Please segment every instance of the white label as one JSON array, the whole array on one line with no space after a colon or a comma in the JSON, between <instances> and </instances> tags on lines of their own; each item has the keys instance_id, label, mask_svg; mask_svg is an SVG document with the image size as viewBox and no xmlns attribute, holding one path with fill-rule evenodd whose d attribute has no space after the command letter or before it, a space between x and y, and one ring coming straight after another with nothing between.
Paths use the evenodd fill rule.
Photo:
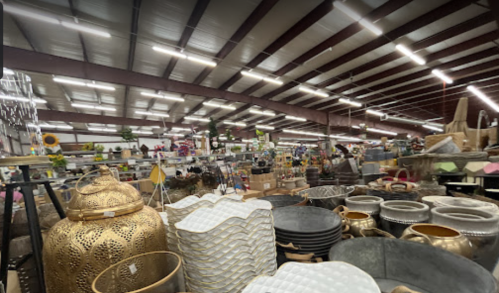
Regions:
<instances>
[{"instance_id":1,"label":"white label","mask_svg":"<svg viewBox=\"0 0 499 293\"><path fill-rule=\"evenodd\" d=\"M192 160L192 156L186 156L186 160L187 162L191 162Z\"/></svg>"},{"instance_id":2,"label":"white label","mask_svg":"<svg viewBox=\"0 0 499 293\"><path fill-rule=\"evenodd\" d=\"M135 264L131 264L129 267L130 271L132 275L136 273L137 272L137 268L136 268Z\"/></svg>"},{"instance_id":3,"label":"white label","mask_svg":"<svg viewBox=\"0 0 499 293\"><path fill-rule=\"evenodd\" d=\"M68 163L66 167L68 169L76 169L76 163Z\"/></svg>"},{"instance_id":4,"label":"white label","mask_svg":"<svg viewBox=\"0 0 499 293\"><path fill-rule=\"evenodd\" d=\"M164 171L165 175L170 176L175 176L176 172L176 168L172 167L167 167L169 168L163 168L163 173Z\"/></svg>"},{"instance_id":5,"label":"white label","mask_svg":"<svg viewBox=\"0 0 499 293\"><path fill-rule=\"evenodd\" d=\"M128 165L135 165L136 164L136 160L134 159L129 159L128 161Z\"/></svg>"},{"instance_id":6,"label":"white label","mask_svg":"<svg viewBox=\"0 0 499 293\"><path fill-rule=\"evenodd\" d=\"M269 189L270 187L270 183L264 183L263 187L264 185L264 189Z\"/></svg>"},{"instance_id":7,"label":"white label","mask_svg":"<svg viewBox=\"0 0 499 293\"><path fill-rule=\"evenodd\" d=\"M105 211L104 214L105 217L111 217L111 218L115 216L115 212L109 211Z\"/></svg>"}]
</instances>

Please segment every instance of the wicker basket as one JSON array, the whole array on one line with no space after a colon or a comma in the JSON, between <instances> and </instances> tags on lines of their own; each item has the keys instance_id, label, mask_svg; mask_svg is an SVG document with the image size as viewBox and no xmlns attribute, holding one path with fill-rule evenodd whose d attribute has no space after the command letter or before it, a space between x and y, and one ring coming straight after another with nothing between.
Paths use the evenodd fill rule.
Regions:
<instances>
[{"instance_id":1,"label":"wicker basket","mask_svg":"<svg viewBox=\"0 0 499 293\"><path fill-rule=\"evenodd\" d=\"M367 192L367 195L374 196L382 197L385 201L398 200L417 201L419 188L413 184L408 182L392 182L394 183L389 183L383 186L370 187Z\"/></svg>"},{"instance_id":2,"label":"wicker basket","mask_svg":"<svg viewBox=\"0 0 499 293\"><path fill-rule=\"evenodd\" d=\"M464 140L466 139L466 135L462 132L455 132L457 133L453 133L434 135L426 136L425 139L425 148L428 149L434 145L448 137L452 137L452 141L456 144L458 148L462 151L464 146Z\"/></svg>"}]
</instances>

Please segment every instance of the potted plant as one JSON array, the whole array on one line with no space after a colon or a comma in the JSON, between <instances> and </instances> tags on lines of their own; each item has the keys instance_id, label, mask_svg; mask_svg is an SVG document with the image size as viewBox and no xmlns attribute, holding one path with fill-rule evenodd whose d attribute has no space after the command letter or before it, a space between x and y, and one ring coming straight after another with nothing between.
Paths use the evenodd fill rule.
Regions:
<instances>
[{"instance_id":1,"label":"potted plant","mask_svg":"<svg viewBox=\"0 0 499 293\"><path fill-rule=\"evenodd\" d=\"M94 148L98 153L102 153L104 151L105 147L101 144L98 144L94 146Z\"/></svg>"},{"instance_id":2,"label":"potted plant","mask_svg":"<svg viewBox=\"0 0 499 293\"><path fill-rule=\"evenodd\" d=\"M121 153L122 152L122 148L120 146L116 146L115 149L115 151L113 152L115 159L119 159L118 160L122 158Z\"/></svg>"},{"instance_id":3,"label":"potted plant","mask_svg":"<svg viewBox=\"0 0 499 293\"><path fill-rule=\"evenodd\" d=\"M66 159L62 154L58 154L49 159L52 161L52 166L56 174L64 173L65 171L65 167L66 167L68 163Z\"/></svg>"},{"instance_id":4,"label":"potted plant","mask_svg":"<svg viewBox=\"0 0 499 293\"><path fill-rule=\"evenodd\" d=\"M122 138L122 142L127 142L129 147L125 150L123 150L121 155L123 159L125 159L131 157L132 153L131 152L131 147L130 143L136 141L138 137L138 135L134 134L130 128L124 128L120 133Z\"/></svg>"},{"instance_id":5,"label":"potted plant","mask_svg":"<svg viewBox=\"0 0 499 293\"><path fill-rule=\"evenodd\" d=\"M232 152L235 153L240 153L242 148L241 146L233 146L231 149Z\"/></svg>"},{"instance_id":6,"label":"potted plant","mask_svg":"<svg viewBox=\"0 0 499 293\"><path fill-rule=\"evenodd\" d=\"M82 148L83 151L92 151L94 150L94 146L93 142L88 142L84 144Z\"/></svg>"}]
</instances>

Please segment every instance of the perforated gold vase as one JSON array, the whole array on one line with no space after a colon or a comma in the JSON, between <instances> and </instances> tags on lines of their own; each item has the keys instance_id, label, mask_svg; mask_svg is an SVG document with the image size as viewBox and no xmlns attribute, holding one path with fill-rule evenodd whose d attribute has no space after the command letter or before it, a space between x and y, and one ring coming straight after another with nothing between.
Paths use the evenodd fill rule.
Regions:
<instances>
[{"instance_id":1,"label":"perforated gold vase","mask_svg":"<svg viewBox=\"0 0 499 293\"><path fill-rule=\"evenodd\" d=\"M166 250L166 232L162 221L158 213L153 209L144 205L143 200L138 191L128 183L121 183L114 178L108 167L102 166L100 171L101 176L96 178L93 183L84 187L80 191L76 185L78 195L71 199L67 213L67 218L59 222L51 229L45 242L43 254L47 293L92 293L92 283L97 275L113 264L133 256L148 252Z\"/></svg>"}]
</instances>

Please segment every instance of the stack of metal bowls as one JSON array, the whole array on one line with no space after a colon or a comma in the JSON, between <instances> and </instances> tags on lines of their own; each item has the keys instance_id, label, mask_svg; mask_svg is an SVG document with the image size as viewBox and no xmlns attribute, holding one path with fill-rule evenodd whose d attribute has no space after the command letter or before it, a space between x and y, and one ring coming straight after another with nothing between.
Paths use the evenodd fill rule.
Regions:
<instances>
[{"instance_id":1,"label":"stack of metal bowls","mask_svg":"<svg viewBox=\"0 0 499 293\"><path fill-rule=\"evenodd\" d=\"M313 253L314 257L326 257L333 245L341 240L342 232L342 220L338 215L326 209L316 207L304 206L290 206L288 207L280 208L273 210L274 224L277 244L277 250L279 255L284 257L286 253L305 255Z\"/></svg>"},{"instance_id":2,"label":"stack of metal bowls","mask_svg":"<svg viewBox=\"0 0 499 293\"><path fill-rule=\"evenodd\" d=\"M305 206L307 203L307 198L299 195L292 196L294 195L274 195L257 198L261 200L269 201L272 205L272 209L280 208L288 206Z\"/></svg>"},{"instance_id":3,"label":"stack of metal bowls","mask_svg":"<svg viewBox=\"0 0 499 293\"><path fill-rule=\"evenodd\" d=\"M306 170L306 172L307 184L311 185L310 186L310 187L314 187L318 186L319 182L319 172L318 168L314 167L309 167Z\"/></svg>"}]
</instances>

